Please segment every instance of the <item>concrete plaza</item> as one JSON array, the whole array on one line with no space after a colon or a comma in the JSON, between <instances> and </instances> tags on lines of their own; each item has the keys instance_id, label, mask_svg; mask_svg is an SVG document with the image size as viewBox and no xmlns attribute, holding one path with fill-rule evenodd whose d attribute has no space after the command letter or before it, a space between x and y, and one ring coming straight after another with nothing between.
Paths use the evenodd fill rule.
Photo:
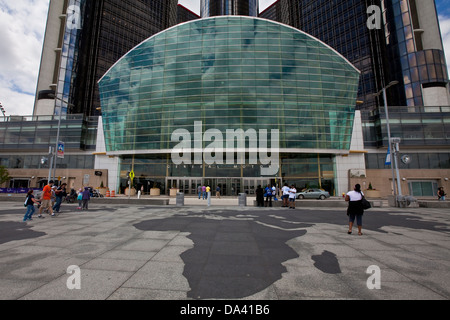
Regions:
<instances>
[{"instance_id":1,"label":"concrete plaza","mask_svg":"<svg viewBox=\"0 0 450 320\"><path fill-rule=\"evenodd\" d=\"M151 300L224 299L281 300L304 299L405 299L409 300L424 299L449 300L450 294L450 213L447 208L371 208L363 217L363 235L358 237L356 228L349 236L345 207L331 208L310 206L295 209L240 207L224 201L210 207L191 199L185 207L91 203L89 211L78 211L75 204L64 204L59 217L39 219L35 213L33 221L22 223L25 210L21 202L2 202L0 213L0 299L9 300L62 299L105 300L147 299ZM79 279L76 272L67 273L70 266L79 266ZM74 284L79 284L80 289L69 289Z\"/></svg>"}]
</instances>

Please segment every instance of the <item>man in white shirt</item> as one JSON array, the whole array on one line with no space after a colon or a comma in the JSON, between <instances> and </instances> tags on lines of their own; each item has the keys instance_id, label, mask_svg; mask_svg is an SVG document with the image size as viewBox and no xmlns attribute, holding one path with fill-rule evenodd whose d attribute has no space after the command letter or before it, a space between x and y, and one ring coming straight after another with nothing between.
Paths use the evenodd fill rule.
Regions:
<instances>
[{"instance_id":1,"label":"man in white shirt","mask_svg":"<svg viewBox=\"0 0 450 320\"><path fill-rule=\"evenodd\" d=\"M295 209L295 199L297 190L296 189L294 185L293 184L289 190L289 208Z\"/></svg>"},{"instance_id":2,"label":"man in white shirt","mask_svg":"<svg viewBox=\"0 0 450 320\"><path fill-rule=\"evenodd\" d=\"M289 192L290 188L288 186L286 182L282 188L282 195L283 203L282 207L288 207Z\"/></svg>"}]
</instances>

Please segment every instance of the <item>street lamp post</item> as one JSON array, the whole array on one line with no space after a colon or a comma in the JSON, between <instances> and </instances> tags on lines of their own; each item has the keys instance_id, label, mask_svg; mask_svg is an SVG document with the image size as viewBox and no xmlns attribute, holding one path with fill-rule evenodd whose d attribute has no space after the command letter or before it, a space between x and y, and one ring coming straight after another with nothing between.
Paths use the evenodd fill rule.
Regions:
<instances>
[{"instance_id":1,"label":"street lamp post","mask_svg":"<svg viewBox=\"0 0 450 320\"><path fill-rule=\"evenodd\" d=\"M58 150L60 135L61 124L62 114L62 105L59 112L57 131L55 150L52 158L54 167L53 168L53 179L54 181L56 176L57 158ZM58 97L54 94L50 94L49 97L67 104L69 107L70 105L71 104ZM55 111L56 109L56 101L55 103Z\"/></svg>"},{"instance_id":2,"label":"street lamp post","mask_svg":"<svg viewBox=\"0 0 450 320\"><path fill-rule=\"evenodd\" d=\"M378 93L374 94L375 98L376 97L383 93L384 107L386 120L386 124L388 137L388 143L390 152L394 154L394 159L395 169L397 177L397 181L395 180L394 167L391 160L392 178L395 202L396 206L398 206L397 199L397 188L398 190L398 194L400 197L402 192L401 190L399 174L397 160L397 155L398 143L397 141L395 147L392 142L391 133L390 129L389 116L387 102L387 97L386 90L391 87L398 84L398 81L392 81L386 86L381 89Z\"/></svg>"}]
</instances>

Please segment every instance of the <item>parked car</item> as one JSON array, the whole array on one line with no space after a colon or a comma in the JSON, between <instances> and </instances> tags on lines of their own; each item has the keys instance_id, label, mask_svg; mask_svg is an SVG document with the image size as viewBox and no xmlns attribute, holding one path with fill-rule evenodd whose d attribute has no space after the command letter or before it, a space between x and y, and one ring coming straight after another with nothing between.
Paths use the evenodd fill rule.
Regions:
<instances>
[{"instance_id":1,"label":"parked car","mask_svg":"<svg viewBox=\"0 0 450 320\"><path fill-rule=\"evenodd\" d=\"M319 199L323 200L330 197L330 196L329 192L319 189L307 189L303 191L296 193L296 198L299 199Z\"/></svg>"}]
</instances>

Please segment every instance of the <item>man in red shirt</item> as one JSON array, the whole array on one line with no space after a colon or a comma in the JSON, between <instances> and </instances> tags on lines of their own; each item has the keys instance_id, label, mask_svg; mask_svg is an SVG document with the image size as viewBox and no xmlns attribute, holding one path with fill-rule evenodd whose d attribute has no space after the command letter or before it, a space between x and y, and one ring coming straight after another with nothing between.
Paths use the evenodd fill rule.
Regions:
<instances>
[{"instance_id":1,"label":"man in red shirt","mask_svg":"<svg viewBox=\"0 0 450 320\"><path fill-rule=\"evenodd\" d=\"M55 216L52 209L51 196L52 198L52 187L54 183L54 181L50 180L48 185L45 186L42 193L41 198L41 206L39 210L39 213L38 218L44 218L41 214L44 209L48 208L49 212L53 218L53 216Z\"/></svg>"}]
</instances>

